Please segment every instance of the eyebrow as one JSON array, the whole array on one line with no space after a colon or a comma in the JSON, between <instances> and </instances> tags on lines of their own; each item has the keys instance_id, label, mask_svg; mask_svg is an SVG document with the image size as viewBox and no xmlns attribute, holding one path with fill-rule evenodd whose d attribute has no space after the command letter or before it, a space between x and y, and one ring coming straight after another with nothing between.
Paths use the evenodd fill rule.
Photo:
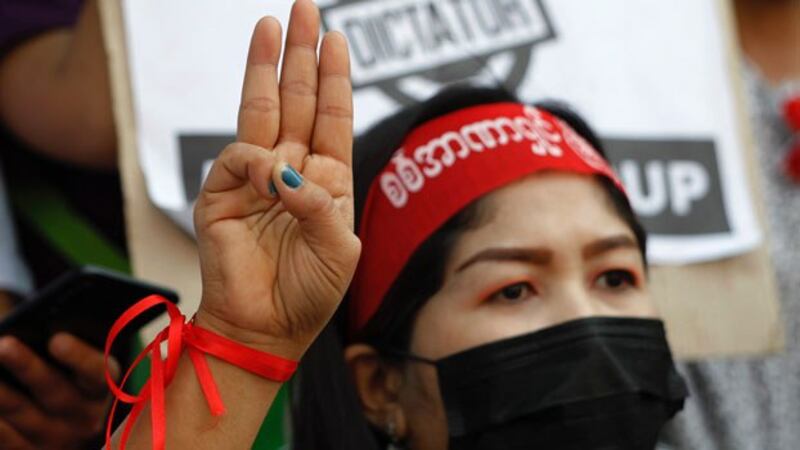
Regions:
<instances>
[{"instance_id":1,"label":"eyebrow","mask_svg":"<svg viewBox=\"0 0 800 450\"><path fill-rule=\"evenodd\" d=\"M631 236L622 234L595 241L585 246L582 252L584 259L590 259L615 250L628 248L637 249L638 251L639 245Z\"/></svg>"},{"instance_id":2,"label":"eyebrow","mask_svg":"<svg viewBox=\"0 0 800 450\"><path fill-rule=\"evenodd\" d=\"M481 262L500 261L521 262L536 265L547 265L552 261L554 254L552 250L545 248L539 247L535 248L490 248L479 252L460 265L454 272L458 273L475 264ZM595 241L585 246L582 251L583 259L590 259L618 249L629 248L638 249L638 243L628 235L618 235Z\"/></svg>"},{"instance_id":3,"label":"eyebrow","mask_svg":"<svg viewBox=\"0 0 800 450\"><path fill-rule=\"evenodd\" d=\"M478 253L470 258L456 269L456 273L463 271L470 266L480 262L493 261L508 261L523 262L535 265L546 265L550 263L553 257L553 251L542 248L489 248Z\"/></svg>"}]
</instances>

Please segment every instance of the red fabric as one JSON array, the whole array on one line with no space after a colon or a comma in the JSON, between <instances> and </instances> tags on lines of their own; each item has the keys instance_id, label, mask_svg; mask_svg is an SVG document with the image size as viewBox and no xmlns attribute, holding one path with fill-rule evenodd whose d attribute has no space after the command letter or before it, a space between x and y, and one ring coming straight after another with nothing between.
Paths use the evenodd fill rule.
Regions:
<instances>
[{"instance_id":1,"label":"red fabric","mask_svg":"<svg viewBox=\"0 0 800 450\"><path fill-rule=\"evenodd\" d=\"M481 196L530 174L546 170L564 171L609 177L624 192L622 185L608 164L598 152L565 123L545 111L517 103L497 103L460 110L425 123L411 132L383 172L376 177L368 193L358 233L363 245L362 254L355 277L350 289L350 314L351 334L360 331L377 310L384 296L417 247L456 213Z\"/></svg>"},{"instance_id":2,"label":"red fabric","mask_svg":"<svg viewBox=\"0 0 800 450\"><path fill-rule=\"evenodd\" d=\"M785 171L790 180L797 184L800 184L800 136L795 138L794 143L786 157L784 164Z\"/></svg>"},{"instance_id":3,"label":"red fabric","mask_svg":"<svg viewBox=\"0 0 800 450\"><path fill-rule=\"evenodd\" d=\"M789 99L783 104L783 113L786 121L791 130L796 133L788 153L784 161L784 170L789 179L795 183L800 184L800 95Z\"/></svg>"},{"instance_id":4,"label":"red fabric","mask_svg":"<svg viewBox=\"0 0 800 450\"><path fill-rule=\"evenodd\" d=\"M127 310L114 324L107 339L105 350L106 380L110 389L116 398L111 409L106 431L106 448L112 450L111 439L111 423L119 401L134 404L121 436L120 449L124 450L133 426L146 403L150 399L153 448L159 450L165 449L166 433L165 389L174 378L182 352L186 347L212 416L224 415L225 408L204 355L208 354L262 377L278 382L288 381L297 368L297 362L254 350L185 321L177 307L162 297L154 295L145 298ZM113 342L125 326L145 311L161 305L166 306L170 321L169 326L156 336L153 342L148 345L136 359L132 367L125 375L120 385L116 384L108 369L108 360ZM121 390L134 369L150 353L151 377L136 397ZM167 340L167 357L164 361L161 356L161 343Z\"/></svg>"},{"instance_id":5,"label":"red fabric","mask_svg":"<svg viewBox=\"0 0 800 450\"><path fill-rule=\"evenodd\" d=\"M783 112L788 124L793 131L800 132L800 95L789 99L784 103Z\"/></svg>"}]
</instances>

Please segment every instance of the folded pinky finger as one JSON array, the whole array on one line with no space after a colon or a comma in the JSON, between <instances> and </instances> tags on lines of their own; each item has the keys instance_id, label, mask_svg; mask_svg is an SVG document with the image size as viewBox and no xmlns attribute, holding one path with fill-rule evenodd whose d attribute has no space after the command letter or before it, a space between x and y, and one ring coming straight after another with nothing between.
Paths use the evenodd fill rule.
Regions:
<instances>
[{"instance_id":1,"label":"folded pinky finger","mask_svg":"<svg viewBox=\"0 0 800 450\"><path fill-rule=\"evenodd\" d=\"M2 448L8 450L36 450L36 447L19 433L10 425L4 421L0 420L0 443L2 443Z\"/></svg>"}]
</instances>

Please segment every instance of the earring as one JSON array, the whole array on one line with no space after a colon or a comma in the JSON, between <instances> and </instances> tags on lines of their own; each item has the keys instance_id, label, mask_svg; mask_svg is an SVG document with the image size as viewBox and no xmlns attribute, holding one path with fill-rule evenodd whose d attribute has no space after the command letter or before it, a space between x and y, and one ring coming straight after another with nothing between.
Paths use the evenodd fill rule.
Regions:
<instances>
[{"instance_id":1,"label":"earring","mask_svg":"<svg viewBox=\"0 0 800 450\"><path fill-rule=\"evenodd\" d=\"M400 440L397 434L396 425L395 421L393 419L389 419L386 430L387 435L390 440L387 450L404 450L400 443Z\"/></svg>"}]
</instances>

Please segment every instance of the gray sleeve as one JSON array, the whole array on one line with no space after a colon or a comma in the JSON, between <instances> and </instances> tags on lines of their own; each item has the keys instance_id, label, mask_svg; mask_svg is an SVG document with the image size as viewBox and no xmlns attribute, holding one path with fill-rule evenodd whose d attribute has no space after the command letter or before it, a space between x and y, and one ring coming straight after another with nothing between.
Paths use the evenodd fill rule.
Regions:
<instances>
[{"instance_id":1,"label":"gray sleeve","mask_svg":"<svg viewBox=\"0 0 800 450\"><path fill-rule=\"evenodd\" d=\"M11 291L24 296L29 294L32 289L32 283L30 274L19 253L7 198L5 182L3 175L2 167L0 164L0 290L4 290Z\"/></svg>"}]
</instances>

